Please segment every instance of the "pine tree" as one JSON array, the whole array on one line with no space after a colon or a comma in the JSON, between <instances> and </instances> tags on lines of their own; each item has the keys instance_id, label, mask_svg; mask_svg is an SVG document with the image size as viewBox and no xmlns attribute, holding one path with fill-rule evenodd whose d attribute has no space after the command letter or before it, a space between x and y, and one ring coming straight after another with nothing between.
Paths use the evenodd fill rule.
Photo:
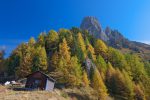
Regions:
<instances>
[{"instance_id":1,"label":"pine tree","mask_svg":"<svg viewBox=\"0 0 150 100\"><path fill-rule=\"evenodd\" d=\"M107 89L99 73L97 69L95 69L94 72L93 77L92 86L97 92L100 100L106 100L106 98L108 94L107 93Z\"/></svg>"}]
</instances>

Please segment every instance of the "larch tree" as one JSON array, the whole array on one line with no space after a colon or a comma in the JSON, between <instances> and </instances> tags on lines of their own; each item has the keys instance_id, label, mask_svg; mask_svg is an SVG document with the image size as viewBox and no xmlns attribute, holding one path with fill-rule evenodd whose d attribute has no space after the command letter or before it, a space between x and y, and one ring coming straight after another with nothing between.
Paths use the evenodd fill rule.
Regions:
<instances>
[{"instance_id":1,"label":"larch tree","mask_svg":"<svg viewBox=\"0 0 150 100\"><path fill-rule=\"evenodd\" d=\"M92 81L93 79L92 83L92 87L96 90L100 100L106 100L106 98L108 94L107 93L107 89L104 83L98 70L96 69L94 69L93 77Z\"/></svg>"},{"instance_id":2,"label":"larch tree","mask_svg":"<svg viewBox=\"0 0 150 100\"><path fill-rule=\"evenodd\" d=\"M8 75L13 75L14 76L16 72L16 68L20 66L21 61L22 57L22 46L25 44L23 43L21 44L14 50L13 51L8 59L8 65L7 63L8 69Z\"/></svg>"},{"instance_id":3,"label":"larch tree","mask_svg":"<svg viewBox=\"0 0 150 100\"><path fill-rule=\"evenodd\" d=\"M84 69L82 78L83 82L83 86L85 87L88 87L90 83L90 79L89 81L87 73Z\"/></svg>"},{"instance_id":4,"label":"larch tree","mask_svg":"<svg viewBox=\"0 0 150 100\"><path fill-rule=\"evenodd\" d=\"M95 51L92 45L88 42L87 47L87 51L88 57L90 57L94 62L96 59Z\"/></svg>"},{"instance_id":5,"label":"larch tree","mask_svg":"<svg viewBox=\"0 0 150 100\"><path fill-rule=\"evenodd\" d=\"M126 86L126 91L124 92L125 94L128 98L129 99L131 99L132 100L134 96L134 88L132 80L132 76L131 78L128 73L124 70L122 72L124 77L124 81Z\"/></svg>"},{"instance_id":6,"label":"larch tree","mask_svg":"<svg viewBox=\"0 0 150 100\"><path fill-rule=\"evenodd\" d=\"M58 66L59 56L57 50L56 53L55 51L50 59L50 69L49 67L50 71L54 71Z\"/></svg>"},{"instance_id":7,"label":"larch tree","mask_svg":"<svg viewBox=\"0 0 150 100\"><path fill-rule=\"evenodd\" d=\"M46 35L45 34L47 33L41 33L38 37L37 44L38 46L45 47L45 39Z\"/></svg>"},{"instance_id":8,"label":"larch tree","mask_svg":"<svg viewBox=\"0 0 150 100\"><path fill-rule=\"evenodd\" d=\"M107 67L108 67L106 73L106 77L105 82L108 89L109 94L110 93L113 93L113 89L112 84L113 86L114 80L112 78L115 73L116 70L113 68L110 62L108 62Z\"/></svg>"},{"instance_id":9,"label":"larch tree","mask_svg":"<svg viewBox=\"0 0 150 100\"><path fill-rule=\"evenodd\" d=\"M130 68L127 63L125 57L120 51L110 47L108 51L108 59L110 63L111 61L111 64L115 67L119 68L120 69L125 69L127 71L131 70L130 69Z\"/></svg>"},{"instance_id":10,"label":"larch tree","mask_svg":"<svg viewBox=\"0 0 150 100\"><path fill-rule=\"evenodd\" d=\"M102 55L103 58L107 59L106 56L107 58L107 54L108 48L104 42L102 40L98 39L95 44L95 47L94 45L96 55Z\"/></svg>"},{"instance_id":11,"label":"larch tree","mask_svg":"<svg viewBox=\"0 0 150 100\"><path fill-rule=\"evenodd\" d=\"M53 30L50 30L47 35L46 38L46 45L45 43L46 46L45 47L48 55L50 52L54 52L57 48L58 43L59 41L59 37L57 32Z\"/></svg>"},{"instance_id":12,"label":"larch tree","mask_svg":"<svg viewBox=\"0 0 150 100\"><path fill-rule=\"evenodd\" d=\"M58 75L59 76L60 76L59 80L61 83L65 83L68 86L74 87L75 86L79 86L81 83L82 75L80 74L82 74L81 70L81 66L76 56L71 57L70 48L68 47L66 39L64 38L62 43L60 43L59 47L58 58L59 56L58 63L58 67L56 67L56 70L55 70Z\"/></svg>"},{"instance_id":13,"label":"larch tree","mask_svg":"<svg viewBox=\"0 0 150 100\"><path fill-rule=\"evenodd\" d=\"M39 70L43 71L47 71L48 65L47 60L47 56L46 51L44 47L39 46L39 47L36 48L36 52L33 59L33 66L32 71L36 71Z\"/></svg>"},{"instance_id":14,"label":"larch tree","mask_svg":"<svg viewBox=\"0 0 150 100\"><path fill-rule=\"evenodd\" d=\"M20 62L17 68L16 74L18 76L16 77L23 78L29 74L31 73L32 65L32 58L30 48L31 47L26 44L22 44L21 46L21 50L20 54L21 52L20 58L19 62L20 60Z\"/></svg>"},{"instance_id":15,"label":"larch tree","mask_svg":"<svg viewBox=\"0 0 150 100\"><path fill-rule=\"evenodd\" d=\"M147 73L150 78L150 62L148 61L144 61L144 66Z\"/></svg>"},{"instance_id":16,"label":"larch tree","mask_svg":"<svg viewBox=\"0 0 150 100\"><path fill-rule=\"evenodd\" d=\"M36 42L34 38L32 37L31 37L28 43L28 45L32 47L32 45L33 47Z\"/></svg>"},{"instance_id":17,"label":"larch tree","mask_svg":"<svg viewBox=\"0 0 150 100\"><path fill-rule=\"evenodd\" d=\"M59 54L60 58L64 59L68 62L69 62L71 57L70 54L71 54L69 50L70 50L70 49L65 38L64 37L63 41L59 46Z\"/></svg>"},{"instance_id":18,"label":"larch tree","mask_svg":"<svg viewBox=\"0 0 150 100\"><path fill-rule=\"evenodd\" d=\"M84 42L84 40L81 33L78 33L77 37L77 41L78 45L81 50L82 53L83 51L83 55L84 59L85 59L87 55L86 54L86 46Z\"/></svg>"},{"instance_id":19,"label":"larch tree","mask_svg":"<svg viewBox=\"0 0 150 100\"><path fill-rule=\"evenodd\" d=\"M95 63L99 71L104 73L105 74L107 69L107 65L105 61L101 55L98 55L96 60Z\"/></svg>"},{"instance_id":20,"label":"larch tree","mask_svg":"<svg viewBox=\"0 0 150 100\"><path fill-rule=\"evenodd\" d=\"M72 47L73 45L73 39L72 32L70 30L64 29L60 29L58 33L59 33L59 37L61 38L59 38L61 42L62 42L64 38L66 39L68 46Z\"/></svg>"},{"instance_id":21,"label":"larch tree","mask_svg":"<svg viewBox=\"0 0 150 100\"><path fill-rule=\"evenodd\" d=\"M56 31L52 30L51 29L48 33L47 37L47 41L48 43L52 43L57 41L59 39L58 34Z\"/></svg>"},{"instance_id":22,"label":"larch tree","mask_svg":"<svg viewBox=\"0 0 150 100\"><path fill-rule=\"evenodd\" d=\"M125 72L122 73L119 69L116 69L114 73L113 69L108 69L107 75L106 78L106 84L111 95L112 94L116 99L131 100L133 99L133 91L132 82L130 78L129 79L129 75Z\"/></svg>"},{"instance_id":23,"label":"larch tree","mask_svg":"<svg viewBox=\"0 0 150 100\"><path fill-rule=\"evenodd\" d=\"M136 85L134 85L134 92L135 94L134 99L137 100L146 100L144 93L144 92L138 84Z\"/></svg>"},{"instance_id":24,"label":"larch tree","mask_svg":"<svg viewBox=\"0 0 150 100\"><path fill-rule=\"evenodd\" d=\"M70 53L69 49L70 51L70 48L68 47L66 39L64 38L62 43L59 44L59 48L58 57L59 57L58 61L58 65L55 70L55 74L56 72L59 78L59 82L66 83L67 83L68 79L68 73L69 75L68 68L71 58Z\"/></svg>"},{"instance_id":25,"label":"larch tree","mask_svg":"<svg viewBox=\"0 0 150 100\"><path fill-rule=\"evenodd\" d=\"M69 65L67 69L69 73L67 77L68 77L68 82L66 83L70 86L74 87L75 86L79 86L81 83L82 75L80 62L79 64L78 59L76 56L72 56L74 57L71 57L71 59L69 63Z\"/></svg>"},{"instance_id":26,"label":"larch tree","mask_svg":"<svg viewBox=\"0 0 150 100\"><path fill-rule=\"evenodd\" d=\"M142 63L140 58L136 55L128 55L130 54L126 55L126 59L128 64L130 66L131 74L132 78L133 76L133 81L135 81L137 83L143 80L143 76L146 76L146 72L144 66L144 64Z\"/></svg>"}]
</instances>

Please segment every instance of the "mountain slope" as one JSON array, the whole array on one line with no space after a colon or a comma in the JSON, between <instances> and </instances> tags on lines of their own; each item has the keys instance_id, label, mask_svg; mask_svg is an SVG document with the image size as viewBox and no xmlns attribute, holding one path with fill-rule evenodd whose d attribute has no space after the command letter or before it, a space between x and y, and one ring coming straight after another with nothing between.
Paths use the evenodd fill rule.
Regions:
<instances>
[{"instance_id":1,"label":"mountain slope","mask_svg":"<svg viewBox=\"0 0 150 100\"><path fill-rule=\"evenodd\" d=\"M142 43L134 41L131 41L124 37L120 32L116 30L112 30L110 27L106 27L106 28L104 31L101 26L101 25L98 20L98 19L94 17L88 16L89 17L85 17L82 21L80 27L83 30L88 30L90 34L91 34L97 38L99 38L106 42L108 45L121 50L123 52L134 53L132 52L137 53L145 59L148 60L150 60L150 45L149 45Z\"/></svg>"}]
</instances>

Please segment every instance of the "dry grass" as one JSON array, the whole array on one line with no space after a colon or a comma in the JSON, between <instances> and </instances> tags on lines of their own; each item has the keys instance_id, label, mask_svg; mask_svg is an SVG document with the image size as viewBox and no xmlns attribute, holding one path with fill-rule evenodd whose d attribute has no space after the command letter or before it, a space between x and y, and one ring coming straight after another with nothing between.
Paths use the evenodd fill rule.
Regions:
<instances>
[{"instance_id":1,"label":"dry grass","mask_svg":"<svg viewBox=\"0 0 150 100\"><path fill-rule=\"evenodd\" d=\"M55 90L51 92L45 91L15 91L8 89L7 88L9 87L0 86L0 100L98 100L98 99L95 92L92 88L81 88L79 89L75 88L71 89L69 88L70 89L65 89L61 90L55 89ZM113 99L109 99L107 100L111 100Z\"/></svg>"},{"instance_id":2,"label":"dry grass","mask_svg":"<svg viewBox=\"0 0 150 100\"><path fill-rule=\"evenodd\" d=\"M9 90L5 87L4 86L0 86L0 100L65 100L67 99L63 97L58 94L58 92L56 92L56 90L52 92L44 91L17 91Z\"/></svg>"},{"instance_id":3,"label":"dry grass","mask_svg":"<svg viewBox=\"0 0 150 100\"><path fill-rule=\"evenodd\" d=\"M98 100L97 95L96 97L96 92L91 88L87 87L89 88L84 88L76 89L78 88L69 89L65 89L64 88L63 93L66 93L68 96L69 97L73 99L74 100Z\"/></svg>"}]
</instances>

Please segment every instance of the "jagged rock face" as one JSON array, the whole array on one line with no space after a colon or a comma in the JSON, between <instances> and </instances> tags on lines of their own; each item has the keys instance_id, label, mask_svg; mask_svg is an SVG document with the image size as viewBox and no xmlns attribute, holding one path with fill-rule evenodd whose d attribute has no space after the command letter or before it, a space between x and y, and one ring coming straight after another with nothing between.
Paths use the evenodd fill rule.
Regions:
<instances>
[{"instance_id":1,"label":"jagged rock face","mask_svg":"<svg viewBox=\"0 0 150 100\"><path fill-rule=\"evenodd\" d=\"M110 27L106 27L105 32L107 36L111 35L111 31Z\"/></svg>"},{"instance_id":2,"label":"jagged rock face","mask_svg":"<svg viewBox=\"0 0 150 100\"><path fill-rule=\"evenodd\" d=\"M127 40L129 39L127 39L120 33L116 30L112 30L109 32L110 31L106 32L106 33L109 38L109 41L107 43L108 45L119 49L123 47L128 48L129 48L129 46L130 42Z\"/></svg>"},{"instance_id":3,"label":"jagged rock face","mask_svg":"<svg viewBox=\"0 0 150 100\"><path fill-rule=\"evenodd\" d=\"M123 44L124 46L125 40L127 43L127 39L124 38L123 35L118 32L119 31L114 30L114 31L110 29L112 28L106 27L105 31L103 31L103 30L97 19L98 18L92 17L85 17L82 22L80 28L84 30L88 30L90 34L91 34L97 38L99 38L107 43L107 44L116 48L121 48L122 46Z\"/></svg>"},{"instance_id":4,"label":"jagged rock face","mask_svg":"<svg viewBox=\"0 0 150 100\"><path fill-rule=\"evenodd\" d=\"M97 38L99 38L104 41L110 46L117 48L121 48L124 47L129 48L130 46L129 44L131 43L120 33L116 30L111 30L111 28L107 27L106 28L104 32L103 30L97 19L98 18L92 17L85 17L82 22L80 28L83 30L88 30L90 34L91 34Z\"/></svg>"},{"instance_id":5,"label":"jagged rock face","mask_svg":"<svg viewBox=\"0 0 150 100\"><path fill-rule=\"evenodd\" d=\"M91 34L96 37L102 39L104 41L108 41L108 38L106 34L104 33L106 32L103 32L102 28L97 19L97 18L89 16L87 17L85 17L82 22L80 28L83 30L88 30L90 34Z\"/></svg>"}]
</instances>

